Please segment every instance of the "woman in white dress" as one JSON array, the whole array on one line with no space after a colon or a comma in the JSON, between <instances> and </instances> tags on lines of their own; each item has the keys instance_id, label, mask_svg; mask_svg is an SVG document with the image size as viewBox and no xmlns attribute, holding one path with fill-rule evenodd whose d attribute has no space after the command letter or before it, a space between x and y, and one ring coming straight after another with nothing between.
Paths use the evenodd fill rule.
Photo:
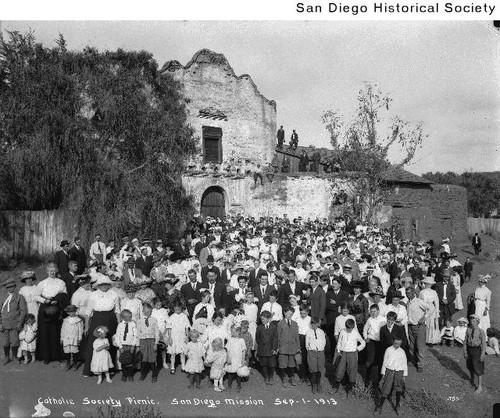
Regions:
<instances>
[{"instance_id":1,"label":"woman in white dress","mask_svg":"<svg viewBox=\"0 0 500 418\"><path fill-rule=\"evenodd\" d=\"M221 338L223 347L224 347L227 340L229 339L230 335L227 328L224 323L224 315L220 312L216 312L213 317L213 324L208 326L205 331L200 341L204 344L205 349L207 353L212 353L212 342L217 338Z\"/></svg>"},{"instance_id":2,"label":"woman in white dress","mask_svg":"<svg viewBox=\"0 0 500 418\"><path fill-rule=\"evenodd\" d=\"M437 344L441 341L439 325L439 299L436 291L431 288L435 283L434 277L426 277L421 281L426 287L420 291L419 298L421 299L429 305L434 305L434 313L427 318L426 323L426 344Z\"/></svg>"},{"instance_id":3,"label":"woman in white dress","mask_svg":"<svg viewBox=\"0 0 500 418\"><path fill-rule=\"evenodd\" d=\"M491 326L490 321L490 317L489 313L491 298L491 290L486 287L486 284L489 280L491 276L487 275L483 276L481 274L478 278L479 283L476 289L474 294L475 302L475 314L481 318L480 320L479 327L485 332Z\"/></svg>"},{"instance_id":4,"label":"woman in white dress","mask_svg":"<svg viewBox=\"0 0 500 418\"><path fill-rule=\"evenodd\" d=\"M456 290L455 309L457 310L461 310L464 308L463 303L461 292L461 279L459 274L454 270L453 269L453 273L450 279L451 282L454 286Z\"/></svg>"}]
</instances>

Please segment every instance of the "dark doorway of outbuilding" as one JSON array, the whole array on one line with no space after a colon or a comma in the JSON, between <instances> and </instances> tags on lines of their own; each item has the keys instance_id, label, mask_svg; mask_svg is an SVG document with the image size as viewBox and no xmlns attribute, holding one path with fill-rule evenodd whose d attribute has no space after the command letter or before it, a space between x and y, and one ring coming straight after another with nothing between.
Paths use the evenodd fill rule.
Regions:
<instances>
[{"instance_id":1,"label":"dark doorway of outbuilding","mask_svg":"<svg viewBox=\"0 0 500 418\"><path fill-rule=\"evenodd\" d=\"M224 192L222 188L217 186L212 186L207 189L203 194L201 202L201 212L204 217L209 216L214 217L218 217L222 218L225 214L225 201Z\"/></svg>"}]
</instances>

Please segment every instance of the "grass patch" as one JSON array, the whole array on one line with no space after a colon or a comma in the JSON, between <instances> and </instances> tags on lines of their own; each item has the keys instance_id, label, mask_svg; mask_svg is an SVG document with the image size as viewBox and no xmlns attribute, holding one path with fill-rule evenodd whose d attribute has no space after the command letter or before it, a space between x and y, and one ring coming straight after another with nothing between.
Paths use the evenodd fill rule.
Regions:
<instances>
[{"instance_id":1,"label":"grass patch","mask_svg":"<svg viewBox=\"0 0 500 418\"><path fill-rule=\"evenodd\" d=\"M133 405L134 406L126 406L118 408L109 406L106 408L98 407L98 413L97 418L128 418L132 417L137 418L161 418L162 414L160 410L156 407L149 405L141 405L137 406Z\"/></svg>"},{"instance_id":2,"label":"grass patch","mask_svg":"<svg viewBox=\"0 0 500 418\"><path fill-rule=\"evenodd\" d=\"M449 417L458 417L464 415L438 395L426 389L406 389L401 401L401 407L409 411L414 415L418 416ZM378 405L380 398L380 391L378 387L371 384L367 387L358 379L355 386L352 389L352 394L356 399L375 402L373 403ZM389 402L386 401L384 405L386 412L390 409ZM395 402L395 397L393 393L391 401Z\"/></svg>"},{"instance_id":3,"label":"grass patch","mask_svg":"<svg viewBox=\"0 0 500 418\"><path fill-rule=\"evenodd\" d=\"M446 401L434 393L423 388L419 390L407 389L405 395L405 397L402 401L401 405L421 415L441 417L462 416L459 412Z\"/></svg>"}]
</instances>

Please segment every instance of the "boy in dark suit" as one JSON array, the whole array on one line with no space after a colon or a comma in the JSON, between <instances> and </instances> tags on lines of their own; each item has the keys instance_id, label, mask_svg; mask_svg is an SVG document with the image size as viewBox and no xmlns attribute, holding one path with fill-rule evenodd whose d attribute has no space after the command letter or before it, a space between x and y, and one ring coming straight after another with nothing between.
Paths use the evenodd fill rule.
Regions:
<instances>
[{"instance_id":1,"label":"boy in dark suit","mask_svg":"<svg viewBox=\"0 0 500 418\"><path fill-rule=\"evenodd\" d=\"M19 333L23 328L25 318L27 314L27 306L25 298L18 292L16 281L11 278L6 280L3 284L5 290L0 297L0 337L5 355L4 365L11 361L9 356L11 347L14 360L16 358L19 345Z\"/></svg>"},{"instance_id":2,"label":"boy in dark suit","mask_svg":"<svg viewBox=\"0 0 500 418\"><path fill-rule=\"evenodd\" d=\"M257 349L257 354L266 385L272 385L273 381L274 369L277 365L276 356L278 349L278 338L277 327L275 323L271 322L271 313L268 311L263 311L260 316L262 324L257 327L256 335Z\"/></svg>"},{"instance_id":3,"label":"boy in dark suit","mask_svg":"<svg viewBox=\"0 0 500 418\"><path fill-rule=\"evenodd\" d=\"M300 353L300 347L298 326L296 322L291 319L295 309L288 305L284 310L284 318L278 324L278 355L279 365L283 388L287 388L286 375L288 375L289 383L293 386L297 386L293 379L294 370L296 365L295 358L296 354Z\"/></svg>"},{"instance_id":4,"label":"boy in dark suit","mask_svg":"<svg viewBox=\"0 0 500 418\"><path fill-rule=\"evenodd\" d=\"M380 332L380 343L382 347L383 353L389 347L393 345L395 337L398 337L402 342L402 347L406 352L408 346L407 339L405 331L404 326L396 324L397 315L394 311L387 312L387 324L381 327Z\"/></svg>"}]
</instances>

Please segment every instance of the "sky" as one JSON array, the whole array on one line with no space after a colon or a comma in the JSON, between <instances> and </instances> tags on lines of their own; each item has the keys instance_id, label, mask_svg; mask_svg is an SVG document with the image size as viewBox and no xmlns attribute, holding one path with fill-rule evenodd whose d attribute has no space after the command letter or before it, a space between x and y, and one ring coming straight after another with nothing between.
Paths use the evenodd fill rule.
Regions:
<instances>
[{"instance_id":1,"label":"sky","mask_svg":"<svg viewBox=\"0 0 500 418\"><path fill-rule=\"evenodd\" d=\"M500 171L500 31L493 28L492 22L467 21L362 21L354 22L332 21L181 21L142 22L120 21L40 21L26 22L2 21L2 30L34 31L37 39L48 46L62 33L71 49L80 49L89 44L101 50L109 49L146 50L151 52L161 67L167 60L177 60L184 66L199 49L206 48L225 55L237 75L249 74L263 95L277 103L277 125L283 125L288 137L292 129L298 130L300 145L329 146L329 135L321 121L322 113L331 109L339 111L348 118L355 113L357 95L365 81L375 84L393 99L391 113L411 122L422 122L427 137L407 169L417 174L433 171L461 173L465 171ZM397 152L390 155L397 161Z\"/></svg>"}]
</instances>

